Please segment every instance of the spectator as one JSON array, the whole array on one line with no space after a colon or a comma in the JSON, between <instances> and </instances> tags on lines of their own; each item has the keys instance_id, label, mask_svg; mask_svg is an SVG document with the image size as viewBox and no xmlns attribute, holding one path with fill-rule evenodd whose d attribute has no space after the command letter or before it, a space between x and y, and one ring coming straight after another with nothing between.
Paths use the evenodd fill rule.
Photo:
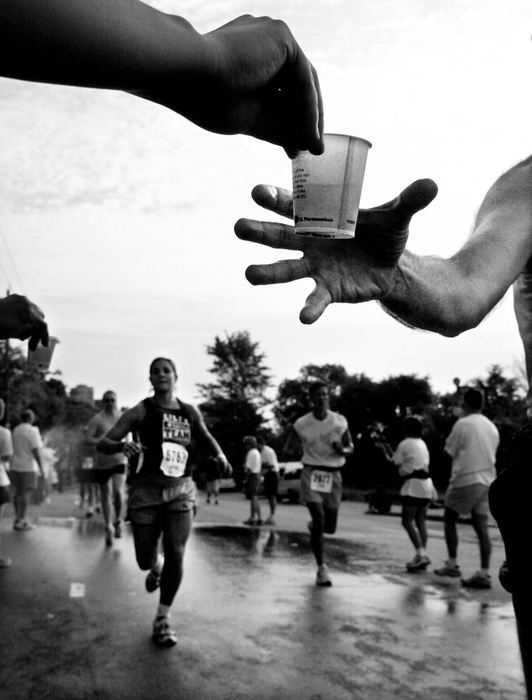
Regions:
<instances>
[{"instance_id":1,"label":"spectator","mask_svg":"<svg viewBox=\"0 0 532 700\"><path fill-rule=\"evenodd\" d=\"M15 515L14 526L15 530L25 531L34 529L35 525L28 522L26 517L31 495L36 486L38 475L44 479L44 470L41 452L43 444L39 429L33 425L35 421L35 413L30 409L24 409L21 415L21 423L15 427L12 434L13 444L13 455L11 469L11 479L15 490L14 497L14 505Z\"/></svg>"},{"instance_id":2,"label":"spectator","mask_svg":"<svg viewBox=\"0 0 532 700\"><path fill-rule=\"evenodd\" d=\"M275 525L274 519L277 503L277 497L279 482L279 465L276 453L272 447L268 446L262 436L257 436L257 446L260 452L262 469L264 492L268 501L270 510L270 514L264 522L268 525Z\"/></svg>"}]
</instances>

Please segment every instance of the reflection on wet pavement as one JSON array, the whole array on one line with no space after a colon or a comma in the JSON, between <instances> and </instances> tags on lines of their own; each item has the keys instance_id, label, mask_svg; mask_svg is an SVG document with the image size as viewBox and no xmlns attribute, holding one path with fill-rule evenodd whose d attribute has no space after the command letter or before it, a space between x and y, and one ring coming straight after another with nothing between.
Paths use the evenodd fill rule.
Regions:
<instances>
[{"instance_id":1,"label":"reflection on wet pavement","mask_svg":"<svg viewBox=\"0 0 532 700\"><path fill-rule=\"evenodd\" d=\"M260 528L195 526L185 556L185 575L172 613L180 639L177 649L160 651L148 639L158 596L144 591L144 573L137 569L130 530L111 548L105 548L102 525L80 520L67 527L47 522L29 534L9 533L10 543L18 542L17 565L0 577L3 628L13 630L0 655L0 677L10 679L8 700L89 700L144 700L153 697L163 700L377 700L523 700L524 690L511 604L485 591L468 591L455 583L441 584L431 574L412 575L381 559L375 546L328 538L326 553L333 581L332 589L315 587L315 567L307 535ZM72 590L83 591L83 596L70 597Z\"/></svg>"}]
</instances>

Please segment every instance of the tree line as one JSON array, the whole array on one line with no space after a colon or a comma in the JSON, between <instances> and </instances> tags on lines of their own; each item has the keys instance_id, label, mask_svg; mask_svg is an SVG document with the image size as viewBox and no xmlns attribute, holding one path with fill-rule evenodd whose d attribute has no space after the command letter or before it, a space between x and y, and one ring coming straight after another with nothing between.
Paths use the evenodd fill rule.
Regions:
<instances>
[{"instance_id":1,"label":"tree line","mask_svg":"<svg viewBox=\"0 0 532 700\"><path fill-rule=\"evenodd\" d=\"M212 360L212 381L196 385L201 398L199 406L211 431L220 443L233 466L237 482L241 480L244 451L242 442L245 435L261 433L283 461L297 459L299 455L285 454L283 450L290 429L295 420L310 409L308 387L316 380L327 381L331 394L331 408L346 416L355 442L355 452L347 461L344 477L345 483L360 489L398 486L396 470L383 456L379 443L386 442L394 448L402 437L402 421L409 413L422 416L425 437L431 456L431 474L438 489L444 490L449 476L450 464L443 451L445 440L456 418L462 388L460 379L454 378L454 391L442 394L433 391L429 378L406 374L375 381L363 373L351 374L340 364L307 364L301 367L298 376L284 379L275 387L266 356L246 330L218 336L205 349ZM41 431L68 462L76 459L84 428L97 407L70 399L59 373L43 375L29 366L21 348L12 348L5 342L0 347L0 394L7 403L6 421L14 428L24 407L35 411ZM497 426L501 435L497 469L504 467L509 443L523 423L526 409L524 387L518 378L505 375L500 365L491 365L482 376L468 380L467 385L482 389L485 395L485 413ZM196 460L200 467L202 454Z\"/></svg>"},{"instance_id":2,"label":"tree line","mask_svg":"<svg viewBox=\"0 0 532 700\"><path fill-rule=\"evenodd\" d=\"M453 380L455 390L444 394L433 391L429 378L409 374L392 376L377 382L363 373L351 374L340 364L307 364L301 368L297 377L281 380L273 398L268 398L273 382L264 354L246 331L239 331L216 338L205 350L213 359L211 370L213 382L197 385L203 400L200 406L208 423L235 468L237 479L241 477L241 466L244 458L242 442L244 435L262 433L282 460L298 459L298 455L284 454L284 446L290 429L296 419L310 410L308 387L316 380L324 380L330 387L331 409L340 412L346 417L355 442L355 453L348 459L344 473L344 482L360 489L399 486L397 471L384 457L379 445L384 441L394 448L402 438L402 422L407 415L414 414L422 417L425 437L431 456L431 474L438 489L444 491L450 474L450 462L444 452L444 443L457 417L463 387L459 378ZM524 421L526 407L524 386L518 378L505 375L500 365L493 365L486 370L485 375L468 380L467 385L482 389L485 396L484 412L497 426L502 436L496 465L499 470L504 467L509 443Z\"/></svg>"}]
</instances>

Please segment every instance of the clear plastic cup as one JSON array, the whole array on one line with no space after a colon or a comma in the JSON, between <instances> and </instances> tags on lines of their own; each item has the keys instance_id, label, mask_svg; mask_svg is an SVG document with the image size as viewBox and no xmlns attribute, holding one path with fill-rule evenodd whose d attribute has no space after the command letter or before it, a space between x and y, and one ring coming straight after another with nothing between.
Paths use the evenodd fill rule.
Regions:
<instances>
[{"instance_id":1,"label":"clear plastic cup","mask_svg":"<svg viewBox=\"0 0 532 700\"><path fill-rule=\"evenodd\" d=\"M49 339L48 346L46 347L40 345L33 351L28 350L28 355L27 359L29 367L40 372L47 373L49 370L55 346L60 341L56 338L52 336Z\"/></svg>"},{"instance_id":2,"label":"clear plastic cup","mask_svg":"<svg viewBox=\"0 0 532 700\"><path fill-rule=\"evenodd\" d=\"M322 155L316 156L307 151L300 152L292 161L295 234L326 238L354 238L368 151L371 146L369 141L355 136L336 134L324 134L325 151Z\"/></svg>"}]
</instances>

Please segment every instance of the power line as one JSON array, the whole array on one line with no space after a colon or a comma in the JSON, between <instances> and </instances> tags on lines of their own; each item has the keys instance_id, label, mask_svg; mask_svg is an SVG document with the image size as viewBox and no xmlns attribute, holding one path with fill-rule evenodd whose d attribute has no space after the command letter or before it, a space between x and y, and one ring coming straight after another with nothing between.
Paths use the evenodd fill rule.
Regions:
<instances>
[{"instance_id":1,"label":"power line","mask_svg":"<svg viewBox=\"0 0 532 700\"><path fill-rule=\"evenodd\" d=\"M1 237L9 259L20 289L23 294L27 294L26 293L19 274L9 247L5 236L2 229L0 227L0 237ZM8 286L11 287L10 279L1 260L0 261L0 265L8 282Z\"/></svg>"}]
</instances>

